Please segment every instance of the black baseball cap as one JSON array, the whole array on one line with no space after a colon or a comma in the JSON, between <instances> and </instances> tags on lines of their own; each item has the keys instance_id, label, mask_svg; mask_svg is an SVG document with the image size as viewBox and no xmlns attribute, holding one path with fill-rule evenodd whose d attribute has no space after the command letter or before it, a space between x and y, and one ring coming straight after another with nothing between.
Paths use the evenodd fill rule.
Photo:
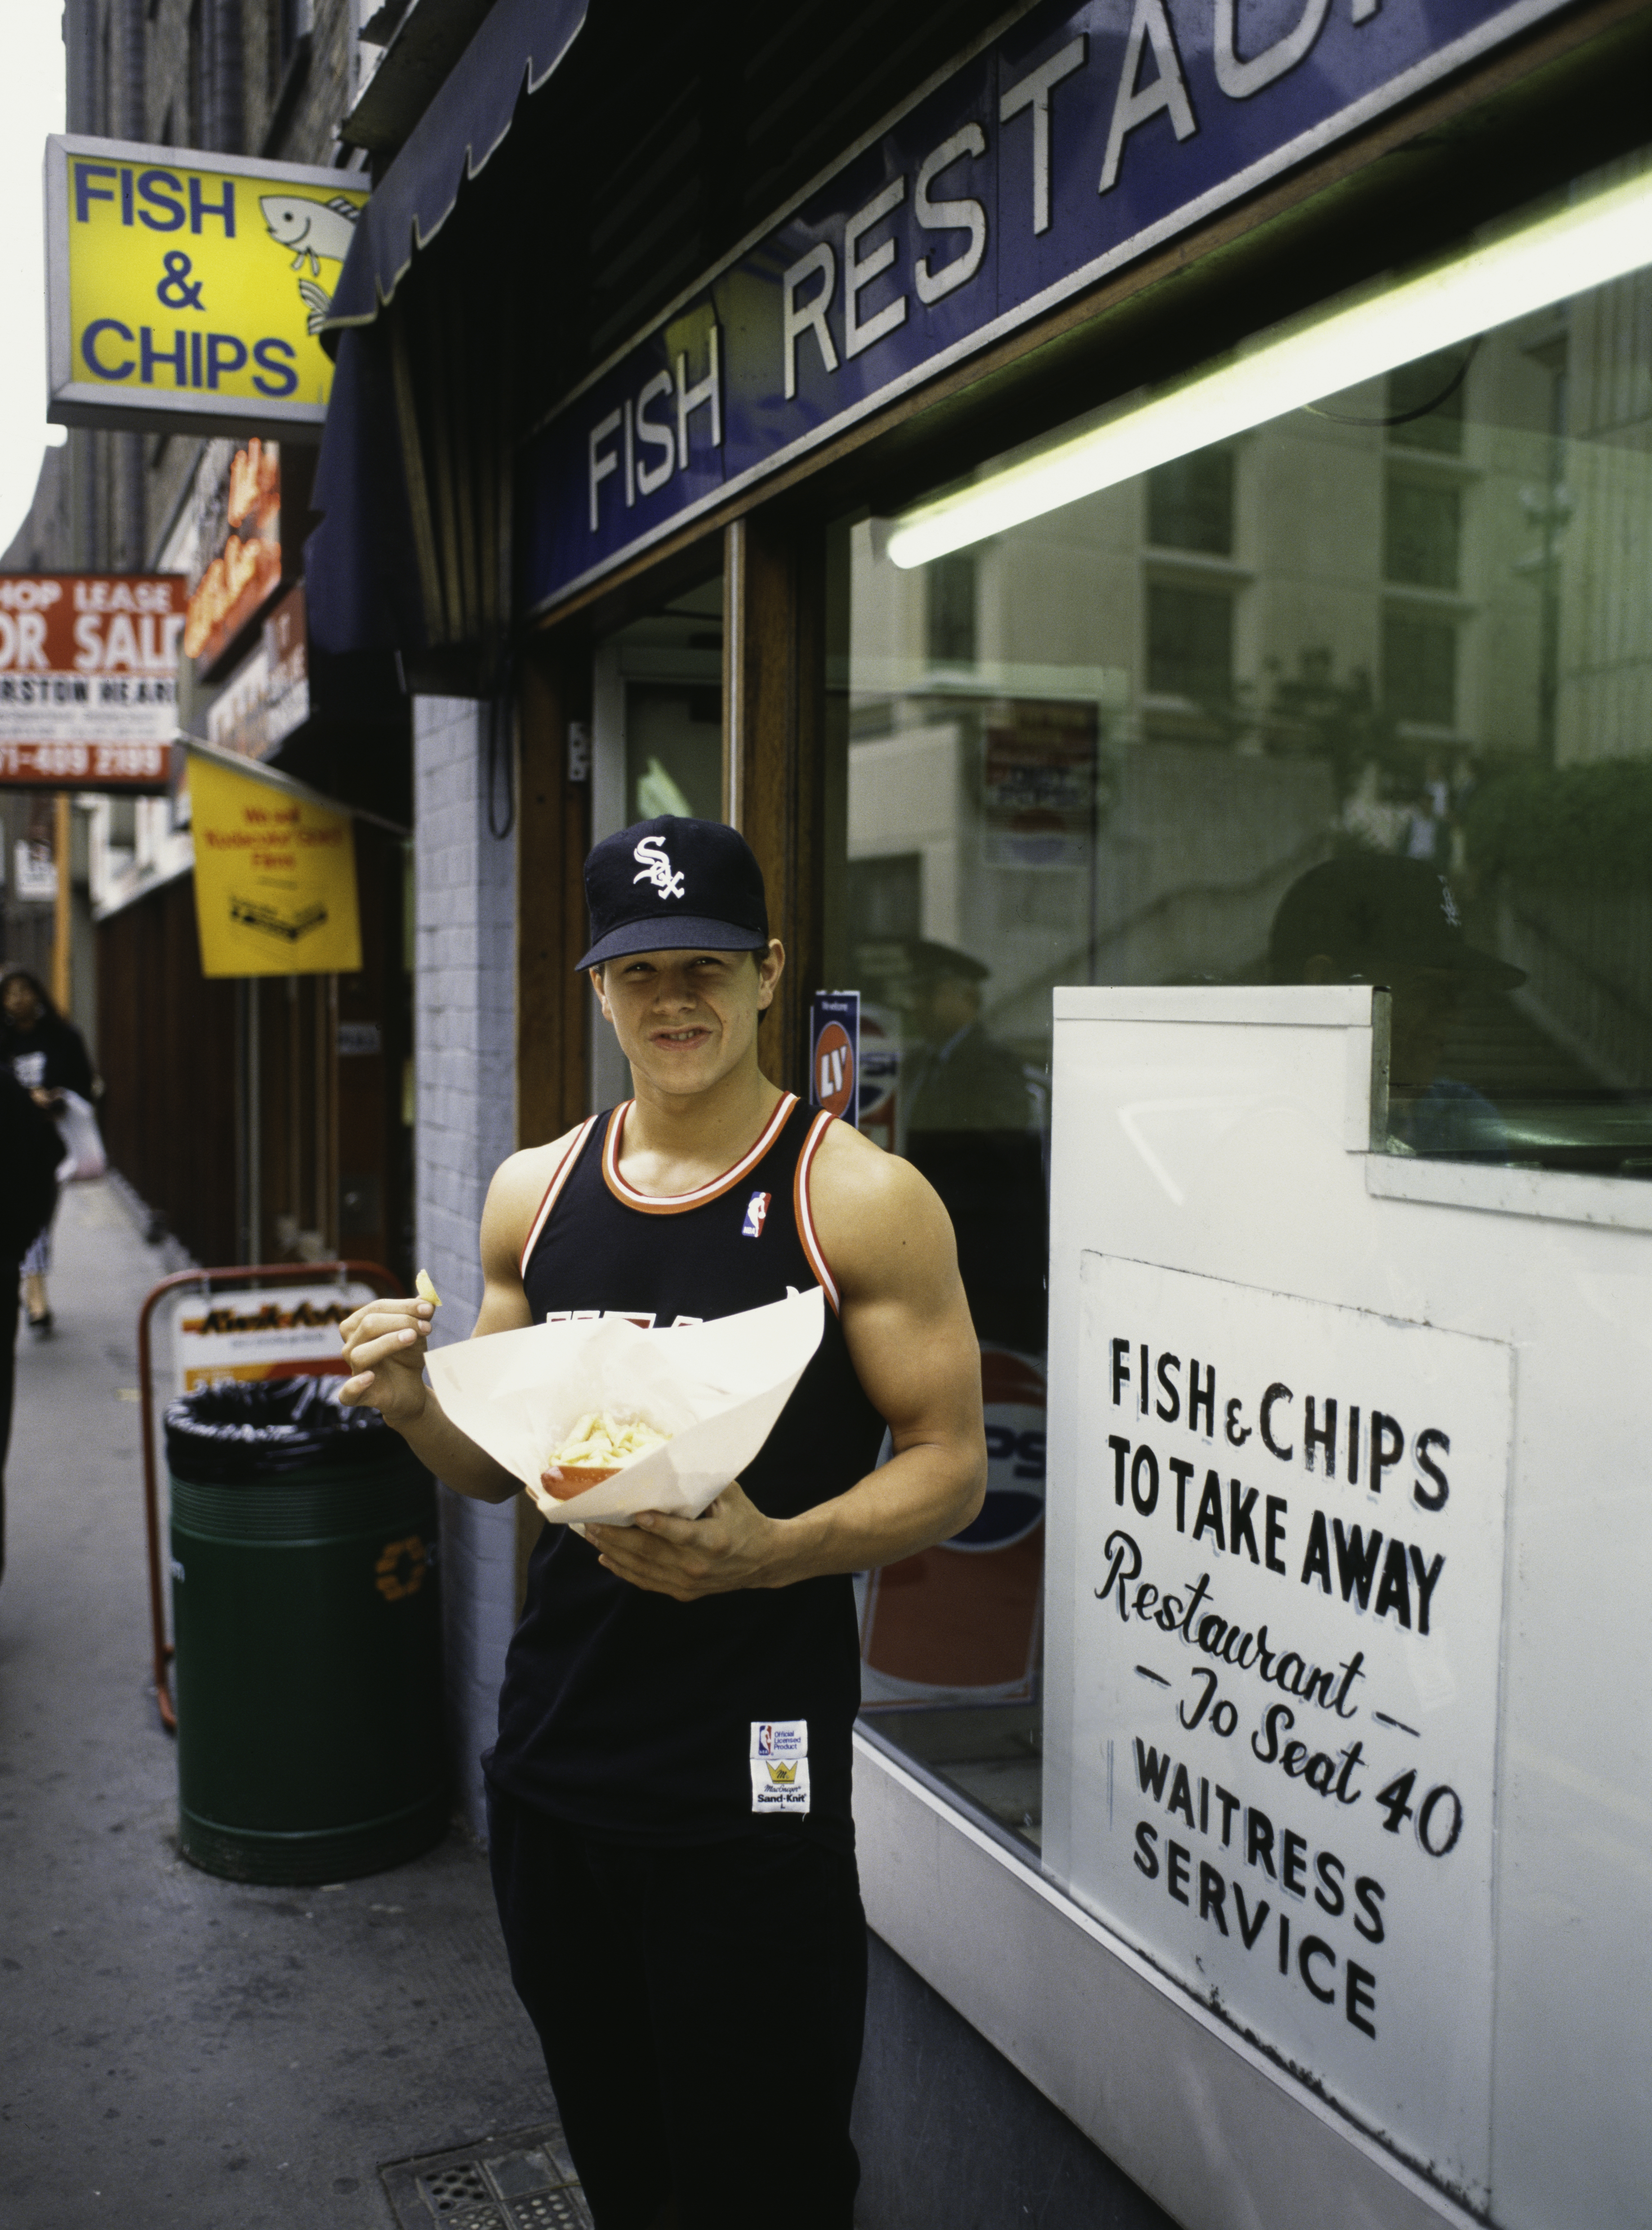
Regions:
<instances>
[{"instance_id":1,"label":"black baseball cap","mask_svg":"<svg viewBox=\"0 0 1652 2230\"><path fill-rule=\"evenodd\" d=\"M1454 895L1443 873L1428 861L1372 854L1334 857L1306 872L1286 893L1274 918L1269 940L1269 970L1275 980L1294 981L1308 958L1323 954L1345 976L1373 979L1397 967L1426 968L1476 980L1489 988L1511 989L1526 980L1523 970L1469 944Z\"/></svg>"},{"instance_id":2,"label":"black baseball cap","mask_svg":"<svg viewBox=\"0 0 1652 2230\"><path fill-rule=\"evenodd\" d=\"M624 956L661 950L766 951L770 939L764 878L755 856L738 830L719 822L665 814L636 824L594 846L585 862L584 880L590 915L590 946L577 964L581 970Z\"/></svg>"}]
</instances>

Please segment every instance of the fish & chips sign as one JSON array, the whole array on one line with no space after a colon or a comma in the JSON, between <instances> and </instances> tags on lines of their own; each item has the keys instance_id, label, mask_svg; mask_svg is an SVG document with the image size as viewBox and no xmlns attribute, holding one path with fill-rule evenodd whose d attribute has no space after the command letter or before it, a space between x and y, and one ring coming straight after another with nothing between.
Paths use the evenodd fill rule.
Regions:
<instances>
[{"instance_id":1,"label":"fish & chips sign","mask_svg":"<svg viewBox=\"0 0 1652 2230\"><path fill-rule=\"evenodd\" d=\"M49 419L65 424L145 427L158 423L203 431L320 425L330 392L332 367L317 337L367 194L333 171L215 155L204 160L175 149L55 135L46 142Z\"/></svg>"},{"instance_id":2,"label":"fish & chips sign","mask_svg":"<svg viewBox=\"0 0 1652 2230\"><path fill-rule=\"evenodd\" d=\"M1488 2194L1499 1672L1507 1495L1513 1426L1513 1357L1495 1341L1095 1254L1085 1256L1078 1552L1073 1574L1077 1658L1070 1788L1046 1791L1070 1817L1072 1891L1226 2020L1476 2207Z\"/></svg>"}]
</instances>

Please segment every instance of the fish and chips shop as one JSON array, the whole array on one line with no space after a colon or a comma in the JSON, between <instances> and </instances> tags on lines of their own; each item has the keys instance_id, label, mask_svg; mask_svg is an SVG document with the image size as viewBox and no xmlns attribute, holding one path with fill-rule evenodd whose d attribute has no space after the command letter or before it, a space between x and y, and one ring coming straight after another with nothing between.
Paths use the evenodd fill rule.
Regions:
<instances>
[{"instance_id":1,"label":"fish and chips shop","mask_svg":"<svg viewBox=\"0 0 1652 2230\"><path fill-rule=\"evenodd\" d=\"M955 2224L1004 2185L1038 2220L1594 2230L1646 2216L1649 1687L1640 1597L1652 1562L1642 1431L1652 1249L1652 10L1610 0L1049 0L1027 7L802 8L779 26L565 3L495 9L361 209L323 326L335 364L307 561L310 641L330 654L395 648L415 712L419 1253L455 1299L479 1299L474 1230L491 1167L627 1096L629 1081L583 979L580 862L592 841L660 813L728 820L757 849L789 962L765 1041L771 1074L921 1169L950 1210L981 1352L991 1471L985 1509L962 1536L858 1582L863 1681L855 1801L874 1981L858 2131L870 2179L912 2224ZM534 1511L444 1511L457 1741L473 1789Z\"/></svg>"}]
</instances>

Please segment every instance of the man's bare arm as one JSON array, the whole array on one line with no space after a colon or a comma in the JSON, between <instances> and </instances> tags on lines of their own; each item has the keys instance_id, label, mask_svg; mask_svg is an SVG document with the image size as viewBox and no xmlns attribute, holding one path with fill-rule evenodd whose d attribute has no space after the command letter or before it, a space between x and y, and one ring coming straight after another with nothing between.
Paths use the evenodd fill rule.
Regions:
<instances>
[{"instance_id":1,"label":"man's bare arm","mask_svg":"<svg viewBox=\"0 0 1652 2230\"><path fill-rule=\"evenodd\" d=\"M345 1321L341 1332L352 1373L339 1395L346 1407L364 1402L378 1408L429 1469L455 1492L491 1503L503 1502L520 1491L520 1483L452 1423L423 1377L425 1351L433 1314L429 1302L386 1299L369 1304ZM526 1326L532 1318L519 1273L519 1254L549 1182L572 1140L571 1133L552 1146L516 1154L500 1166L491 1183L483 1215L481 1245L485 1292L472 1337Z\"/></svg>"},{"instance_id":2,"label":"man's bare arm","mask_svg":"<svg viewBox=\"0 0 1652 2230\"><path fill-rule=\"evenodd\" d=\"M980 1511L986 1473L979 1351L958 1271L952 1228L939 1197L915 1170L835 1125L816 1157L810 1199L817 1234L840 1288L844 1334L861 1385L890 1426L894 1458L842 1493L790 1520L765 1518L734 1485L697 1524L653 1515L628 1528L590 1526L587 1532L610 1569L636 1584L685 1599L742 1587L778 1587L819 1574L859 1570L894 1562L956 1533Z\"/></svg>"}]
</instances>

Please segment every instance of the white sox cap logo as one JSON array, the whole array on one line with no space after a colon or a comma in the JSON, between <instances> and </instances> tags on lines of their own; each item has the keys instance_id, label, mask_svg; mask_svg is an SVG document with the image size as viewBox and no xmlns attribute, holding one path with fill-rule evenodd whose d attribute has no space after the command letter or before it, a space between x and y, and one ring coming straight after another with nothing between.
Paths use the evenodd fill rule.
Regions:
<instances>
[{"instance_id":1,"label":"white sox cap logo","mask_svg":"<svg viewBox=\"0 0 1652 2230\"><path fill-rule=\"evenodd\" d=\"M650 882L662 898L682 899L685 893L682 873L673 870L669 859L664 849L665 837L656 834L642 838L635 848L633 856L642 866L642 871L632 878L634 883Z\"/></svg>"}]
</instances>

